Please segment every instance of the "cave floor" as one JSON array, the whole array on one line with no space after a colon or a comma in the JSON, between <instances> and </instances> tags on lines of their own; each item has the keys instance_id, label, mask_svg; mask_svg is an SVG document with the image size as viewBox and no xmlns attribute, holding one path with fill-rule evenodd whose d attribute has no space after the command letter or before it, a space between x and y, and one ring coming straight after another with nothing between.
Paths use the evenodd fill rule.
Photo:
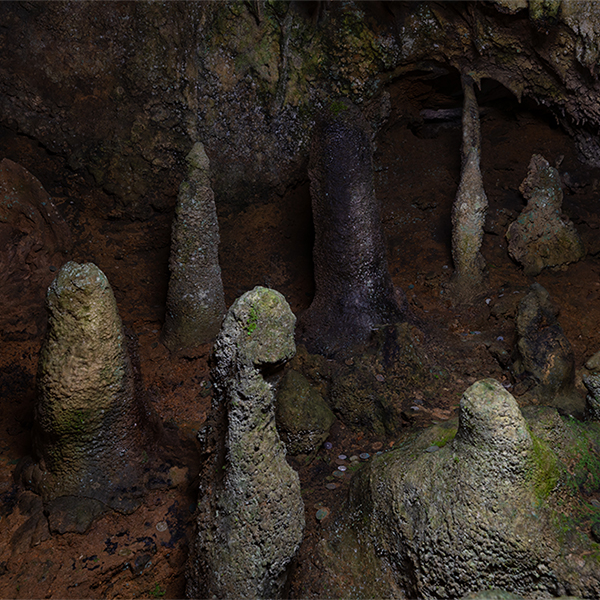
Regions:
<instances>
[{"instance_id":1,"label":"cave floor","mask_svg":"<svg viewBox=\"0 0 600 600\"><path fill-rule=\"evenodd\" d=\"M419 389L412 390L419 411L405 430L454 417L462 392L479 378L494 377L514 391L517 383L488 350L492 343L512 350L514 328L511 309L534 279L544 286L560 309L559 320L573 347L577 370L600 348L600 258L598 185L600 170L581 165L571 139L544 115L507 101L482 102L482 169L490 207L483 249L489 272L489 286L481 302L469 308L454 308L442 293L452 271L450 213L460 174L460 121L423 121L419 108L447 108L449 103L425 83L407 89L392 89L392 115L376 139L375 180L387 242L389 267L395 285L401 288L433 351L448 373L439 394L429 398ZM4 325L0 364L0 598L81 598L184 597L186 548L193 531L197 460L185 451L166 485L149 491L143 506L131 515L108 514L95 521L87 533L45 536L28 532L11 475L18 461L30 452L36 365L41 342L41 329L11 331ZM7 131L0 136L0 154L24 165L41 180L72 229L76 244L68 260L96 262L112 284L124 324L138 337L143 382L161 419L192 445L210 407L209 344L187 357L171 357L159 340L167 288L171 213L158 213L143 222L123 218L114 199L97 190L81 176L68 171L60 158L49 154L32 141ZM296 315L309 306L314 289L311 257L312 229L308 183L302 183L279 198L251 204L241 209L220 208L221 262L227 305L256 285L266 285L284 293ZM524 205L518 190L533 152L542 154L551 164L558 164L565 183L564 211L573 220L587 246L587 259L566 268L529 277L508 257L504 233ZM306 534L292 577L290 594L295 597L323 597L323 572L315 549L328 534L328 526L343 507L349 476L332 478L339 455L370 454L393 447L399 438L378 438L336 423L331 430L330 449L321 448L310 465L290 458L300 474L306 510ZM13 309L43 320L43 291L12 298ZM315 515L324 506L330 515L319 522ZM54 271L43 276L49 285Z\"/></svg>"}]
</instances>

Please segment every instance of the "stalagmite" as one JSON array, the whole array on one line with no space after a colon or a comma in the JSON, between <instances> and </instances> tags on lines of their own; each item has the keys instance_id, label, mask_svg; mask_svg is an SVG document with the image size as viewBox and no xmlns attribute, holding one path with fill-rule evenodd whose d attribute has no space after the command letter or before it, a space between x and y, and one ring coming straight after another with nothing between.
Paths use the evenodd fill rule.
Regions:
<instances>
[{"instance_id":1,"label":"stalagmite","mask_svg":"<svg viewBox=\"0 0 600 600\"><path fill-rule=\"evenodd\" d=\"M367 342L376 325L394 323L405 319L404 311L398 306L388 269L384 238L381 224L379 205L375 195L373 177L371 129L358 108L350 103L338 101L331 103L321 116L314 130L310 157L309 170L315 237L313 254L316 292L312 303L300 320L298 330L299 338L311 352L332 355L350 346Z\"/></svg>"},{"instance_id":2,"label":"stalagmite","mask_svg":"<svg viewBox=\"0 0 600 600\"><path fill-rule=\"evenodd\" d=\"M187 596L191 598L275 598L281 596L290 563L302 540L305 519L298 474L286 463L284 445L278 435L275 423L275 394L263 374L292 357L295 353L294 334L295 318L283 296L273 290L258 287L239 298L230 309L215 343L213 377L216 392L207 425L200 436L205 458L198 503L197 532L188 563Z\"/></svg>"},{"instance_id":3,"label":"stalagmite","mask_svg":"<svg viewBox=\"0 0 600 600\"><path fill-rule=\"evenodd\" d=\"M48 331L41 350L38 371L38 398L36 403L33 442L36 462L23 470L24 483L39 493L46 504L63 497L82 498L126 513L138 507L141 493L138 488L143 452L148 450L147 415L141 399L136 393L133 370L121 321L111 287L103 272L96 265L69 262L61 268L47 292L47 305L49 312Z\"/></svg>"},{"instance_id":4,"label":"stalagmite","mask_svg":"<svg viewBox=\"0 0 600 600\"><path fill-rule=\"evenodd\" d=\"M219 235L214 195L210 186L209 171L209 160L201 143L196 143L186 158L188 165L188 177L181 183L172 231L172 244L169 265L171 274L169 285L165 322L162 334L162 341L172 351L186 349L211 341L218 333L226 307L218 257Z\"/></svg>"},{"instance_id":5,"label":"stalagmite","mask_svg":"<svg viewBox=\"0 0 600 600\"><path fill-rule=\"evenodd\" d=\"M484 259L480 252L483 238L483 229L488 203L484 189L480 167L481 143L479 112L472 78L467 74L463 74L462 79L464 98L462 123L463 127L461 180L452 211L452 256L455 269L449 288L452 299L458 303L468 303L482 292L482 285L485 281L484 269L485 265Z\"/></svg>"}]
</instances>

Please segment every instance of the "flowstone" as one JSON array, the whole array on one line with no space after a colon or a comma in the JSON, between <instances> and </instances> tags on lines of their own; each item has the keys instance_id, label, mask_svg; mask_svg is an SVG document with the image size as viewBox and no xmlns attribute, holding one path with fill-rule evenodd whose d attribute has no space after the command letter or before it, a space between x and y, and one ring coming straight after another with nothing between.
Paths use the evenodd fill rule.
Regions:
<instances>
[{"instance_id":1,"label":"flowstone","mask_svg":"<svg viewBox=\"0 0 600 600\"><path fill-rule=\"evenodd\" d=\"M132 512L141 502L139 485L143 452L148 449L150 434L146 429L148 415L142 400L136 392L133 370L122 325L112 290L106 277L95 264L68 262L61 268L47 292L48 329L40 354L37 380L38 390L33 433L34 461L23 469L22 478L27 486L40 494L45 504L65 505L72 514L84 504L82 522L74 525L75 530L85 529L104 505L121 512Z\"/></svg>"},{"instance_id":2,"label":"flowstone","mask_svg":"<svg viewBox=\"0 0 600 600\"><path fill-rule=\"evenodd\" d=\"M316 292L314 299L299 321L298 336L310 352L331 356L351 346L366 343L376 326L405 320L404 312L398 305L388 268L379 205L375 195L373 177L371 129L358 108L349 102L334 102L322 113L315 126L310 153L309 172L315 234L313 254Z\"/></svg>"},{"instance_id":3,"label":"flowstone","mask_svg":"<svg viewBox=\"0 0 600 600\"><path fill-rule=\"evenodd\" d=\"M214 367L212 373L215 392L208 424L199 436L205 457L200 487L197 517L197 531L188 562L187 597L192 598L276 598L282 595L290 563L301 543L305 521L298 474L286 463L284 446L277 433L274 408L275 394L263 374L290 359L295 354L294 333L295 318L283 296L273 290L257 287L238 298L228 312L214 346Z\"/></svg>"},{"instance_id":4,"label":"flowstone","mask_svg":"<svg viewBox=\"0 0 600 600\"><path fill-rule=\"evenodd\" d=\"M181 183L172 230L171 252L169 266L171 274L169 284L165 322L162 333L162 342L172 351L187 349L211 341L218 333L226 308L218 256L219 234L214 195L210 186L209 169L209 160L201 143L196 143L186 158L188 169L187 179Z\"/></svg>"},{"instance_id":5,"label":"flowstone","mask_svg":"<svg viewBox=\"0 0 600 600\"><path fill-rule=\"evenodd\" d=\"M534 398L543 404L554 406L576 416L584 415L584 400L575 387L575 376L574 357L571 345L564 333L557 319L559 312L557 307L553 304L547 291L537 282L531 286L529 293L520 301L515 321L517 338L513 371L516 375L528 377L532 386L527 392L528 397Z\"/></svg>"},{"instance_id":6,"label":"flowstone","mask_svg":"<svg viewBox=\"0 0 600 600\"><path fill-rule=\"evenodd\" d=\"M519 189L528 203L520 215L509 227L506 234L510 256L524 267L525 274L536 276L545 268L557 267L578 261L585 256L585 249L582 241L573 224L561 211L563 195L559 173L540 155L532 155L527 174Z\"/></svg>"},{"instance_id":7,"label":"flowstone","mask_svg":"<svg viewBox=\"0 0 600 600\"><path fill-rule=\"evenodd\" d=\"M467 303L482 293L482 285L485 280L484 270L485 262L480 251L483 239L483 231L488 203L484 189L480 166L481 142L479 111L472 78L463 73L462 84L464 97L462 122L463 136L461 154L462 159L461 180L452 211L452 256L455 269L449 290L452 297L459 303Z\"/></svg>"},{"instance_id":8,"label":"flowstone","mask_svg":"<svg viewBox=\"0 0 600 600\"><path fill-rule=\"evenodd\" d=\"M457 598L471 592L496 588L532 599L571 594L594 598L600 591L600 574L597 555L592 557L595 545L589 537L560 529L569 510L564 494L553 504L553 492L573 483L565 467L587 449L594 431L585 433L585 443L575 441L583 439L584 433L564 422L553 408L533 410L531 426L525 419L513 397L496 380L488 379L473 384L464 394L460 403L458 426L454 439L449 425L435 426L415 435L398 449L375 457L352 480L350 492L351 518L371 541L385 564L390 565L399 584L409 598Z\"/></svg>"}]
</instances>

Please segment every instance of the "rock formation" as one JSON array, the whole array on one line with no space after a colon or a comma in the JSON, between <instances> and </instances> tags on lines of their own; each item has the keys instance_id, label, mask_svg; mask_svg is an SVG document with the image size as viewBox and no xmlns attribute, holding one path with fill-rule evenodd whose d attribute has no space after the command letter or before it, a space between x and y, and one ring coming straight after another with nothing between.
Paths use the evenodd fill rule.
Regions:
<instances>
[{"instance_id":1,"label":"rock formation","mask_svg":"<svg viewBox=\"0 0 600 600\"><path fill-rule=\"evenodd\" d=\"M278 428L286 445L287 452L292 455L303 454L310 454L320 447L329 435L329 429L336 419L322 396L308 381L302 374L294 370L288 370L284 376L278 388L276 408L276 416Z\"/></svg>"},{"instance_id":2,"label":"rock formation","mask_svg":"<svg viewBox=\"0 0 600 600\"><path fill-rule=\"evenodd\" d=\"M547 291L540 284L535 283L528 294L519 303L516 319L516 332L517 338L513 371L516 375L529 377L532 387L528 391L528 396L536 398L538 402L560 408L570 414L581 416L583 412L583 399L575 388L574 381L575 377L574 358L572 348L557 319L559 312L557 307L553 304Z\"/></svg>"},{"instance_id":3,"label":"rock formation","mask_svg":"<svg viewBox=\"0 0 600 600\"><path fill-rule=\"evenodd\" d=\"M559 465L562 458L569 464L573 454L590 451L589 433L582 433L577 426L564 423L554 409L536 409L531 426L526 421L513 397L495 380L488 379L473 384L462 396L456 434L447 426L437 426L424 431L397 450L375 457L353 481L351 491L354 520L363 526L378 553L392 568L407 597L429 598L456 598L468 593L497 588L532 598L555 596L567 593L594 597L600 592L600 578L596 560L585 555L595 544L584 536L563 536L557 515L567 509L562 501L552 505L553 493L562 479L570 477ZM575 566L568 551L583 557ZM573 450L574 440L584 437L581 447Z\"/></svg>"},{"instance_id":4,"label":"rock formation","mask_svg":"<svg viewBox=\"0 0 600 600\"><path fill-rule=\"evenodd\" d=\"M187 179L181 184L172 231L172 244L169 265L171 275L169 283L165 321L162 336L163 343L172 351L194 347L212 340L218 332L226 309L218 255L219 235L214 195L210 186L209 171L209 160L201 143L196 143L187 157L188 169Z\"/></svg>"},{"instance_id":5,"label":"rock formation","mask_svg":"<svg viewBox=\"0 0 600 600\"><path fill-rule=\"evenodd\" d=\"M560 177L557 171L541 155L533 155L530 162L527 176L519 188L527 203L520 216L509 227L506 234L509 254L516 261L523 265L526 274L537 276L544 268L556 267L578 261L585 256L585 248L572 222L561 213L563 195Z\"/></svg>"},{"instance_id":6,"label":"rock formation","mask_svg":"<svg viewBox=\"0 0 600 600\"><path fill-rule=\"evenodd\" d=\"M16 323L22 324L22 338L32 337L43 330L45 315L43 304L43 293L53 277L52 272L61 266L72 244L69 227L60 215L40 181L22 166L6 158L0 162L0 303L4 308L0 317L0 331L5 332L4 323L10 323L13 330ZM16 297L25 308L10 307ZM31 311L32 305L39 306L39 310Z\"/></svg>"},{"instance_id":7,"label":"rock formation","mask_svg":"<svg viewBox=\"0 0 600 600\"><path fill-rule=\"evenodd\" d=\"M48 331L41 350L38 371L38 398L36 403L33 442L36 464L30 465L23 470L23 480L43 497L44 502L70 503L60 498L78 498L90 505L89 511L96 512L104 505L122 512L131 512L139 505L141 492L138 488L143 453L148 450L147 415L141 400L136 393L133 373L126 340L113 293L105 275L93 264L78 264L70 261L62 267L48 290L47 303L49 314Z\"/></svg>"},{"instance_id":8,"label":"rock formation","mask_svg":"<svg viewBox=\"0 0 600 600\"><path fill-rule=\"evenodd\" d=\"M353 345L366 343L376 326L402 320L404 316L396 301L393 285L387 267L387 259L378 203L374 192L372 159L371 130L358 109L348 102L331 102L315 127L310 155L309 172L315 234L313 254L316 292L311 305L300 319L298 331L299 337L310 351L331 355Z\"/></svg>"},{"instance_id":9,"label":"rock formation","mask_svg":"<svg viewBox=\"0 0 600 600\"><path fill-rule=\"evenodd\" d=\"M285 461L285 447L276 431L273 390L263 374L291 358L295 353L294 334L295 318L283 296L273 290L257 287L239 298L229 310L215 344L213 378L215 389L212 412L205 430L200 435L206 460L200 486L196 534L188 564L187 596L191 598L275 598L281 596L289 565L301 542L304 526L304 511L298 475Z\"/></svg>"},{"instance_id":10,"label":"rock formation","mask_svg":"<svg viewBox=\"0 0 600 600\"><path fill-rule=\"evenodd\" d=\"M481 148L481 141L479 111L472 78L466 74L462 75L462 84L464 96L462 120L463 135L461 155L462 159L461 178L452 213L452 254L455 270L450 288L451 295L457 302L467 302L484 292L482 288L485 278L484 273L485 261L480 251L483 239L483 231L488 203L483 184L480 166Z\"/></svg>"}]
</instances>

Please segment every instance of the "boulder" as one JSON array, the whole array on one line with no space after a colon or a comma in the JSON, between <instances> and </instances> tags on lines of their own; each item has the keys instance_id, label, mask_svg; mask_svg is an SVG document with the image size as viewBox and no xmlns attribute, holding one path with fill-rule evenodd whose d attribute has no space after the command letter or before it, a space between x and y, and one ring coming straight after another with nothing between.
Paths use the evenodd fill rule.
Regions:
<instances>
[{"instance_id":1,"label":"boulder","mask_svg":"<svg viewBox=\"0 0 600 600\"><path fill-rule=\"evenodd\" d=\"M527 392L528 397L535 398L540 403L554 406L571 414L582 416L584 408L584 399L575 387L575 378L574 357L571 345L564 333L557 319L559 310L552 302L548 293L540 284L534 283L530 288L529 293L520 301L516 318L516 333L517 337L513 370L516 375L528 378L531 386Z\"/></svg>"},{"instance_id":2,"label":"boulder","mask_svg":"<svg viewBox=\"0 0 600 600\"><path fill-rule=\"evenodd\" d=\"M530 162L527 175L519 188L527 203L520 216L509 227L506 234L510 256L523 266L526 274L535 276L545 268L558 267L580 260L586 255L583 243L572 222L561 212L563 195L559 173L540 155L533 155Z\"/></svg>"},{"instance_id":3,"label":"boulder","mask_svg":"<svg viewBox=\"0 0 600 600\"><path fill-rule=\"evenodd\" d=\"M278 428L286 445L287 451L290 455L305 454L310 454L319 448L329 435L329 430L335 420L335 416L320 393L314 388L302 374L294 370L288 370L280 383L277 394L276 415Z\"/></svg>"},{"instance_id":4,"label":"boulder","mask_svg":"<svg viewBox=\"0 0 600 600\"><path fill-rule=\"evenodd\" d=\"M197 530L188 562L186 595L191 598L276 598L282 595L289 567L302 539L305 520L298 474L286 463L285 446L278 435L275 422L275 394L263 375L293 357L295 351L294 336L295 317L281 294L267 288L257 287L239 298L228 311L215 344L212 376L214 383L213 407L207 425L200 435L205 460L201 478L197 516Z\"/></svg>"}]
</instances>

